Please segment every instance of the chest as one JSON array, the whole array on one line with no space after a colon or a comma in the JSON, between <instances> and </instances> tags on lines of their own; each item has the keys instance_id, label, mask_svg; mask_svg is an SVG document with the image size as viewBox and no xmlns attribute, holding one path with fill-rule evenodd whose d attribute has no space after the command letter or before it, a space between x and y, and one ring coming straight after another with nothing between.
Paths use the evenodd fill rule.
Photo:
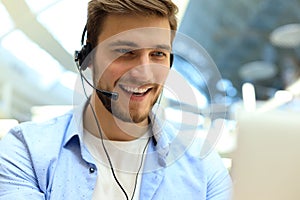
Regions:
<instances>
[{"instance_id":1,"label":"chest","mask_svg":"<svg viewBox=\"0 0 300 200\"><path fill-rule=\"evenodd\" d=\"M183 200L206 199L207 187L206 179L199 174L194 174L194 173L183 168L179 167L175 165L166 168L161 172L153 172L148 174L144 174L142 181L140 197L141 200L147 200L151 199L156 200L156 199L163 200L170 200L168 199L177 200Z\"/></svg>"},{"instance_id":2,"label":"chest","mask_svg":"<svg viewBox=\"0 0 300 200\"><path fill-rule=\"evenodd\" d=\"M168 166L145 171L141 169L140 178L140 188L138 192L140 200L179 199L189 200L198 199L206 199L207 182L204 176L204 172L197 168L189 162L185 161L185 159L181 159ZM47 169L43 181L46 182L46 188L40 188L45 192L46 200L58 200L56 199L73 200L92 199L93 193L97 183L97 179L101 181L101 177L98 177L98 173L96 169L96 162L88 162L82 159L80 152L74 153L75 151L66 150L61 153L58 159L52 162L57 163L52 167ZM154 163L151 161L156 160L156 156L149 162L149 158L146 155L145 160L146 163Z\"/></svg>"}]
</instances>

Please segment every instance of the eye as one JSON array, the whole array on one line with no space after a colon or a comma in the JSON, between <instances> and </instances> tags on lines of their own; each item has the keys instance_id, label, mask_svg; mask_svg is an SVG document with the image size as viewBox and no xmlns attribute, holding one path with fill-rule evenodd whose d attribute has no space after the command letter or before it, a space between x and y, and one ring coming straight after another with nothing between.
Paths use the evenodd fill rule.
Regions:
<instances>
[{"instance_id":1,"label":"eye","mask_svg":"<svg viewBox=\"0 0 300 200\"><path fill-rule=\"evenodd\" d=\"M165 57L166 55L167 54L161 51L156 51L152 53L152 56L159 57Z\"/></svg>"},{"instance_id":2,"label":"eye","mask_svg":"<svg viewBox=\"0 0 300 200\"><path fill-rule=\"evenodd\" d=\"M118 53L123 55L128 54L133 54L133 51L130 49L122 48L117 49L113 50Z\"/></svg>"}]
</instances>

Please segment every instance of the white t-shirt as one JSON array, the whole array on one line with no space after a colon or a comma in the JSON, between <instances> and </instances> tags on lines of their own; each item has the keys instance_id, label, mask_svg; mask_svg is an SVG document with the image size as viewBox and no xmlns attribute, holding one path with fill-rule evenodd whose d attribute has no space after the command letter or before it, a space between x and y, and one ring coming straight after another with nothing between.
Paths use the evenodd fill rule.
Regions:
<instances>
[{"instance_id":1,"label":"white t-shirt","mask_svg":"<svg viewBox=\"0 0 300 200\"><path fill-rule=\"evenodd\" d=\"M144 149L145 149L149 139L149 133L146 133L143 137L130 141L117 141L103 140L105 146L111 160L115 174L118 180L126 192L130 200L133 193L136 177L141 164L143 165L145 156L142 161L142 156ZM124 194L121 189L116 182L113 176L107 157L103 148L101 139L96 137L87 131L85 129L84 133L83 140L95 160L98 171L98 175L96 184L93 195L93 200L104 199L126 199ZM136 187L133 200L139 200L139 194L141 179L142 166L139 174L138 174ZM145 152L146 155L146 149Z\"/></svg>"}]
</instances>

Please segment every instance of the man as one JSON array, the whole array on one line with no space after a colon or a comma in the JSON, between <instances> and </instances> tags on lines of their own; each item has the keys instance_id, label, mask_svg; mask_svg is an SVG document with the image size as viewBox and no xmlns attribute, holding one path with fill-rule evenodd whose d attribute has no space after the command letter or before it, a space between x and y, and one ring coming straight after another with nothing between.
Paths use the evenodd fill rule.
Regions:
<instances>
[{"instance_id":1,"label":"man","mask_svg":"<svg viewBox=\"0 0 300 200\"><path fill-rule=\"evenodd\" d=\"M89 2L87 28L87 40L81 51L77 52L76 59L82 80L87 81L83 71L87 68L92 70L93 84L89 85L95 88L85 104L78 107L74 111L45 123L38 124L32 123L24 123L10 131L0 143L0 199L28 199L32 200L39 199L182 199L208 199L213 200L230 199L231 182L227 171L217 154L213 152L204 158L200 159L201 142L197 140L185 143L185 139L168 124L159 119L159 106L153 106L160 103L159 96L161 92L172 61L171 48L174 35L172 30L176 30L177 26L175 15L178 8L169 0L93 0ZM194 138L186 134L185 138Z\"/></svg>"}]
</instances>

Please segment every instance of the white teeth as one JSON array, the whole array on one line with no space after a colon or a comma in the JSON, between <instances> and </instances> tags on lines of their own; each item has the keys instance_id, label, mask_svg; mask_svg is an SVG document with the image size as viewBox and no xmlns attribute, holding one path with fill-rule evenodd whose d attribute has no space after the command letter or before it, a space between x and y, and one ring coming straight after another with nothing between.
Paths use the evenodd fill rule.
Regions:
<instances>
[{"instance_id":1,"label":"white teeth","mask_svg":"<svg viewBox=\"0 0 300 200\"><path fill-rule=\"evenodd\" d=\"M130 93L144 93L150 88L144 88L138 89L140 88L126 86L122 86L123 89Z\"/></svg>"}]
</instances>

